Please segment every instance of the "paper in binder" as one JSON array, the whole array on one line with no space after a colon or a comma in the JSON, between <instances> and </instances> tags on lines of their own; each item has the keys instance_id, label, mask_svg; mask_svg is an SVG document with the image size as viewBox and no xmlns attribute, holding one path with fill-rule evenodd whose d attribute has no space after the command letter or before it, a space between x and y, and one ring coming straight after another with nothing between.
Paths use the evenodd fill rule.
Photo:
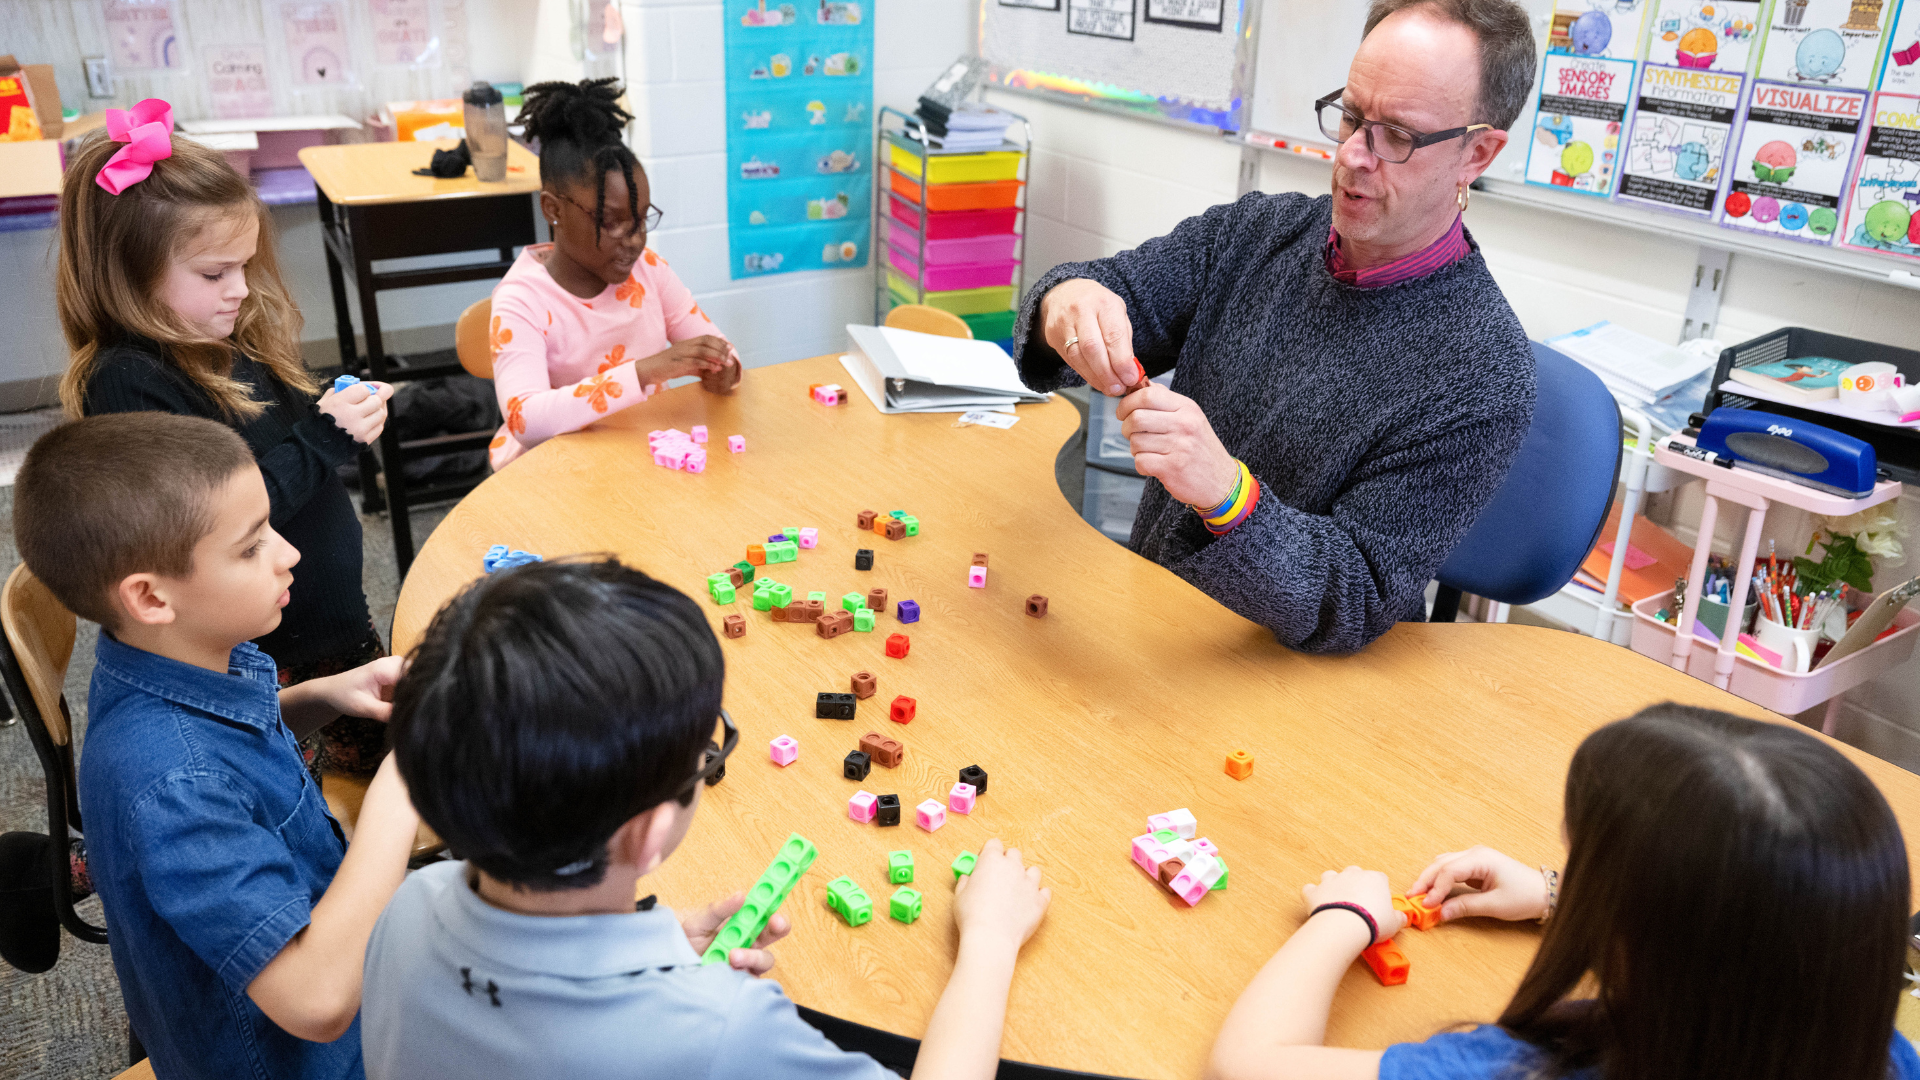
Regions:
<instances>
[{"instance_id":1,"label":"paper in binder","mask_svg":"<svg viewBox=\"0 0 1920 1080\"><path fill-rule=\"evenodd\" d=\"M978 408L1009 408L1015 404L1045 402L1046 395L1029 390L1020 380L1012 358L994 342L927 334L895 328L849 324L850 349L841 362L868 399L883 413L920 412L963 412Z\"/></svg>"}]
</instances>

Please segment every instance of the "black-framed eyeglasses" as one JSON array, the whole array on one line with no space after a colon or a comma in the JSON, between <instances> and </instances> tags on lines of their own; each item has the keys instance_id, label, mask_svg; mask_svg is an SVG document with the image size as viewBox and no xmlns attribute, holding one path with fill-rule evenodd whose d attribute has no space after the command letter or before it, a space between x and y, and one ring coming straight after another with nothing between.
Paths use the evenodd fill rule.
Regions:
<instances>
[{"instance_id":1,"label":"black-framed eyeglasses","mask_svg":"<svg viewBox=\"0 0 1920 1080\"><path fill-rule=\"evenodd\" d=\"M1418 133L1394 124L1368 120L1347 109L1341 100L1343 87L1314 102L1317 116L1323 135L1342 145L1358 131L1364 131L1366 145L1370 153L1388 163L1405 163L1418 148L1465 136L1479 130L1493 130L1493 125L1477 124L1430 133Z\"/></svg>"},{"instance_id":2,"label":"black-framed eyeglasses","mask_svg":"<svg viewBox=\"0 0 1920 1080\"><path fill-rule=\"evenodd\" d=\"M616 224L607 224L602 213L597 215L594 210L558 191L552 191L556 196L578 209L594 223L598 232L608 238L622 239L635 231L635 223L632 219ZM648 204L644 211L642 220L644 231L651 232L657 229L664 213L654 204Z\"/></svg>"},{"instance_id":3,"label":"black-framed eyeglasses","mask_svg":"<svg viewBox=\"0 0 1920 1080\"><path fill-rule=\"evenodd\" d=\"M724 776L726 759L735 749L739 740L738 728L728 712L723 707L718 716L724 730L723 743L716 745L710 740L708 748L703 753L702 764L696 773L680 790L675 796L683 802L690 802L692 794L702 783L710 786L716 783Z\"/></svg>"}]
</instances>

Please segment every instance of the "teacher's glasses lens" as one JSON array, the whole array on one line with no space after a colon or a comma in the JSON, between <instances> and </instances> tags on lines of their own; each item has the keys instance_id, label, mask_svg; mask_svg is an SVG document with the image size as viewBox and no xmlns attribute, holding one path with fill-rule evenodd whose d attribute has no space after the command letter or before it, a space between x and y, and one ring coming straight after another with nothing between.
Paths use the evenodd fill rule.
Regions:
<instances>
[{"instance_id":1,"label":"teacher's glasses lens","mask_svg":"<svg viewBox=\"0 0 1920 1080\"><path fill-rule=\"evenodd\" d=\"M1338 100L1328 101L1317 102L1318 118L1324 135L1342 145L1359 130L1364 129L1366 144L1370 153L1384 161L1391 163L1403 163L1410 158L1416 146L1416 136L1407 130L1388 123L1367 120L1351 112Z\"/></svg>"}]
</instances>

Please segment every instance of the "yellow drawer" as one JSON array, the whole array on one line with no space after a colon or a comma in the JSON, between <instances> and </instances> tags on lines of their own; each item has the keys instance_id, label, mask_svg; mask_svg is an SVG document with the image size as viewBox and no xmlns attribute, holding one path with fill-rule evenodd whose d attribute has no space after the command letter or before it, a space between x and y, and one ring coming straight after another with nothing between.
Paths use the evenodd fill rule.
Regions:
<instances>
[{"instance_id":1,"label":"yellow drawer","mask_svg":"<svg viewBox=\"0 0 1920 1080\"><path fill-rule=\"evenodd\" d=\"M928 181L935 184L954 183L975 183L1017 179L1021 153L1008 151L972 154L931 156L928 165ZM920 157L911 148L889 143L890 160L895 167L917 178L920 172Z\"/></svg>"},{"instance_id":2,"label":"yellow drawer","mask_svg":"<svg viewBox=\"0 0 1920 1080\"><path fill-rule=\"evenodd\" d=\"M1013 303L1014 291L1011 285L973 289L926 293L923 303L959 315L986 314L1009 309ZM890 269L888 275L889 289L897 303L913 303L916 289L912 280Z\"/></svg>"}]
</instances>

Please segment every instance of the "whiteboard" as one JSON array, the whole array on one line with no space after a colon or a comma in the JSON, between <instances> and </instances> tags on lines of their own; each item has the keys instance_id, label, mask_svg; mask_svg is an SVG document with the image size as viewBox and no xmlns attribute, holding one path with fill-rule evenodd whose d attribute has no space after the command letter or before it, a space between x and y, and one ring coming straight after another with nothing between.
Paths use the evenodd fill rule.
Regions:
<instances>
[{"instance_id":1,"label":"whiteboard","mask_svg":"<svg viewBox=\"0 0 1920 1080\"><path fill-rule=\"evenodd\" d=\"M1254 91L1249 100L1249 128L1285 138L1325 143L1314 114L1313 101L1344 85L1351 60L1359 45L1369 4L1364 0L1262 0L1255 66Z\"/></svg>"}]
</instances>

